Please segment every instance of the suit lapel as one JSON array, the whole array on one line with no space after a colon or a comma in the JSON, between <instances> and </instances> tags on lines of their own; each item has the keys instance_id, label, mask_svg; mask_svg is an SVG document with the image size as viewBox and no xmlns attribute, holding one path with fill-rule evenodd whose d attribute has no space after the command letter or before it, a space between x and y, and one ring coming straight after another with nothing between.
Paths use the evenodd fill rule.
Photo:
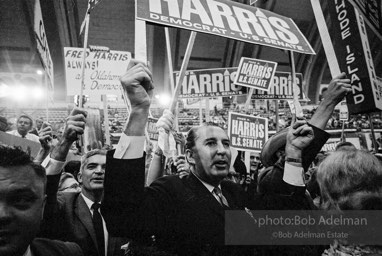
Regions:
<instances>
[{"instance_id":1,"label":"suit lapel","mask_svg":"<svg viewBox=\"0 0 382 256\"><path fill-rule=\"evenodd\" d=\"M95 231L93 226L92 217L90 211L85 202L81 194L79 194L77 200L76 204L75 213L79 219L85 227L90 235L94 244L98 252L98 246L96 238Z\"/></svg>"},{"instance_id":2,"label":"suit lapel","mask_svg":"<svg viewBox=\"0 0 382 256\"><path fill-rule=\"evenodd\" d=\"M195 194L198 199L198 201L206 207L211 209L211 210L217 214L222 217L224 217L224 209L212 194L196 176L191 172L189 176L187 177L190 188Z\"/></svg>"},{"instance_id":3,"label":"suit lapel","mask_svg":"<svg viewBox=\"0 0 382 256\"><path fill-rule=\"evenodd\" d=\"M226 199L229 205L229 209L234 210L239 209L239 208L236 203L236 200L235 200L233 195L227 188L223 182L221 185L222 189L222 193Z\"/></svg>"}]
</instances>

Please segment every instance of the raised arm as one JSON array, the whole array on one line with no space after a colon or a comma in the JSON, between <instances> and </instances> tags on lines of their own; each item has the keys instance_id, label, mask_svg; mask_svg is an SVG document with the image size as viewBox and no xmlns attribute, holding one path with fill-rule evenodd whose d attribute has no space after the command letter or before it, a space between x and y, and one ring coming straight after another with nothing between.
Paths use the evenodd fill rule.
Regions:
<instances>
[{"instance_id":1,"label":"raised arm","mask_svg":"<svg viewBox=\"0 0 382 256\"><path fill-rule=\"evenodd\" d=\"M146 185L149 186L152 182L158 178L163 176L164 172L164 158L162 149L160 148L158 144L157 144L156 148L154 151L154 155L150 165L146 180ZM173 126L174 117L170 110L165 110L162 115L159 119L156 125L158 129L162 128L168 133L170 132Z\"/></svg>"},{"instance_id":2,"label":"raised arm","mask_svg":"<svg viewBox=\"0 0 382 256\"><path fill-rule=\"evenodd\" d=\"M145 177L145 158L143 148L145 141L145 131L149 110L153 87L151 73L146 65L137 61L132 60L125 75L121 76L121 84L129 100L131 113L128 120L126 128L115 150L108 151L107 155L104 188L104 198L100 208L108 228L108 232L113 236L127 236L131 234L130 224L134 224L134 214L140 206L143 200Z\"/></svg>"},{"instance_id":3,"label":"raised arm","mask_svg":"<svg viewBox=\"0 0 382 256\"><path fill-rule=\"evenodd\" d=\"M34 160L34 163L39 164L41 164L43 161L48 155L52 147L52 142L51 144L52 138L52 129L50 124L45 122L44 122L40 131L39 132L39 139L41 146L41 147L37 155Z\"/></svg>"},{"instance_id":4,"label":"raised arm","mask_svg":"<svg viewBox=\"0 0 382 256\"><path fill-rule=\"evenodd\" d=\"M82 110L75 108L66 120L66 123L62 139L52 151L49 157L44 161L43 165L45 165L47 176L47 186L46 190L47 198L44 213L42 229L42 236L54 239L59 239L61 234L59 229L61 221L64 221L64 217L60 215L61 213L61 206L57 196L59 180L63 165L64 165L70 147L75 140L77 140L78 136L83 133L86 120L86 112Z\"/></svg>"},{"instance_id":5,"label":"raised arm","mask_svg":"<svg viewBox=\"0 0 382 256\"><path fill-rule=\"evenodd\" d=\"M332 114L336 105L344 98L347 93L351 92L351 88L350 79L346 79L346 75L344 72L337 76L333 78L329 84L326 96L322 101L314 114L309 122L312 125L323 130L325 129L326 125Z\"/></svg>"}]
</instances>

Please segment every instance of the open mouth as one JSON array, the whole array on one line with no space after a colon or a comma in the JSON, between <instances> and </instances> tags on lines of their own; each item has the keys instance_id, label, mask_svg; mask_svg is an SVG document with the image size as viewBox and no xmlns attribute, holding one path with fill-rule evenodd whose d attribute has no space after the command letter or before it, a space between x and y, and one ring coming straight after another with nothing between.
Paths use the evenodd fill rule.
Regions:
<instances>
[{"instance_id":1,"label":"open mouth","mask_svg":"<svg viewBox=\"0 0 382 256\"><path fill-rule=\"evenodd\" d=\"M227 161L222 160L220 161L215 161L214 164L217 168L226 168L228 164Z\"/></svg>"}]
</instances>

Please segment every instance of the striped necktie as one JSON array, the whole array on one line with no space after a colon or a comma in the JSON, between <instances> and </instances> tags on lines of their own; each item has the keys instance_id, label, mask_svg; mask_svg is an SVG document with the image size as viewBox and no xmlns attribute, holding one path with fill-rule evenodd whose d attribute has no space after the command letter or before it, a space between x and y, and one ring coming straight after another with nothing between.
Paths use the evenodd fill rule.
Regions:
<instances>
[{"instance_id":1,"label":"striped necktie","mask_svg":"<svg viewBox=\"0 0 382 256\"><path fill-rule=\"evenodd\" d=\"M215 187L213 190L213 192L219 199L219 203L223 206L229 207L229 205L226 199L222 193L221 189L219 187Z\"/></svg>"}]
</instances>

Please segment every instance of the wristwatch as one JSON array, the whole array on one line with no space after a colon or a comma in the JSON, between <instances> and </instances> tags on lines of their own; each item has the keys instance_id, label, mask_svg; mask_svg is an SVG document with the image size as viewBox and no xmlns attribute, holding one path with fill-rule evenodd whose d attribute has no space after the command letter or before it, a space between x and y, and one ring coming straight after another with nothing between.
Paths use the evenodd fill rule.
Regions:
<instances>
[{"instance_id":1,"label":"wristwatch","mask_svg":"<svg viewBox=\"0 0 382 256\"><path fill-rule=\"evenodd\" d=\"M298 163L302 163L302 159L300 158L296 158L286 157L285 160L287 162Z\"/></svg>"}]
</instances>

